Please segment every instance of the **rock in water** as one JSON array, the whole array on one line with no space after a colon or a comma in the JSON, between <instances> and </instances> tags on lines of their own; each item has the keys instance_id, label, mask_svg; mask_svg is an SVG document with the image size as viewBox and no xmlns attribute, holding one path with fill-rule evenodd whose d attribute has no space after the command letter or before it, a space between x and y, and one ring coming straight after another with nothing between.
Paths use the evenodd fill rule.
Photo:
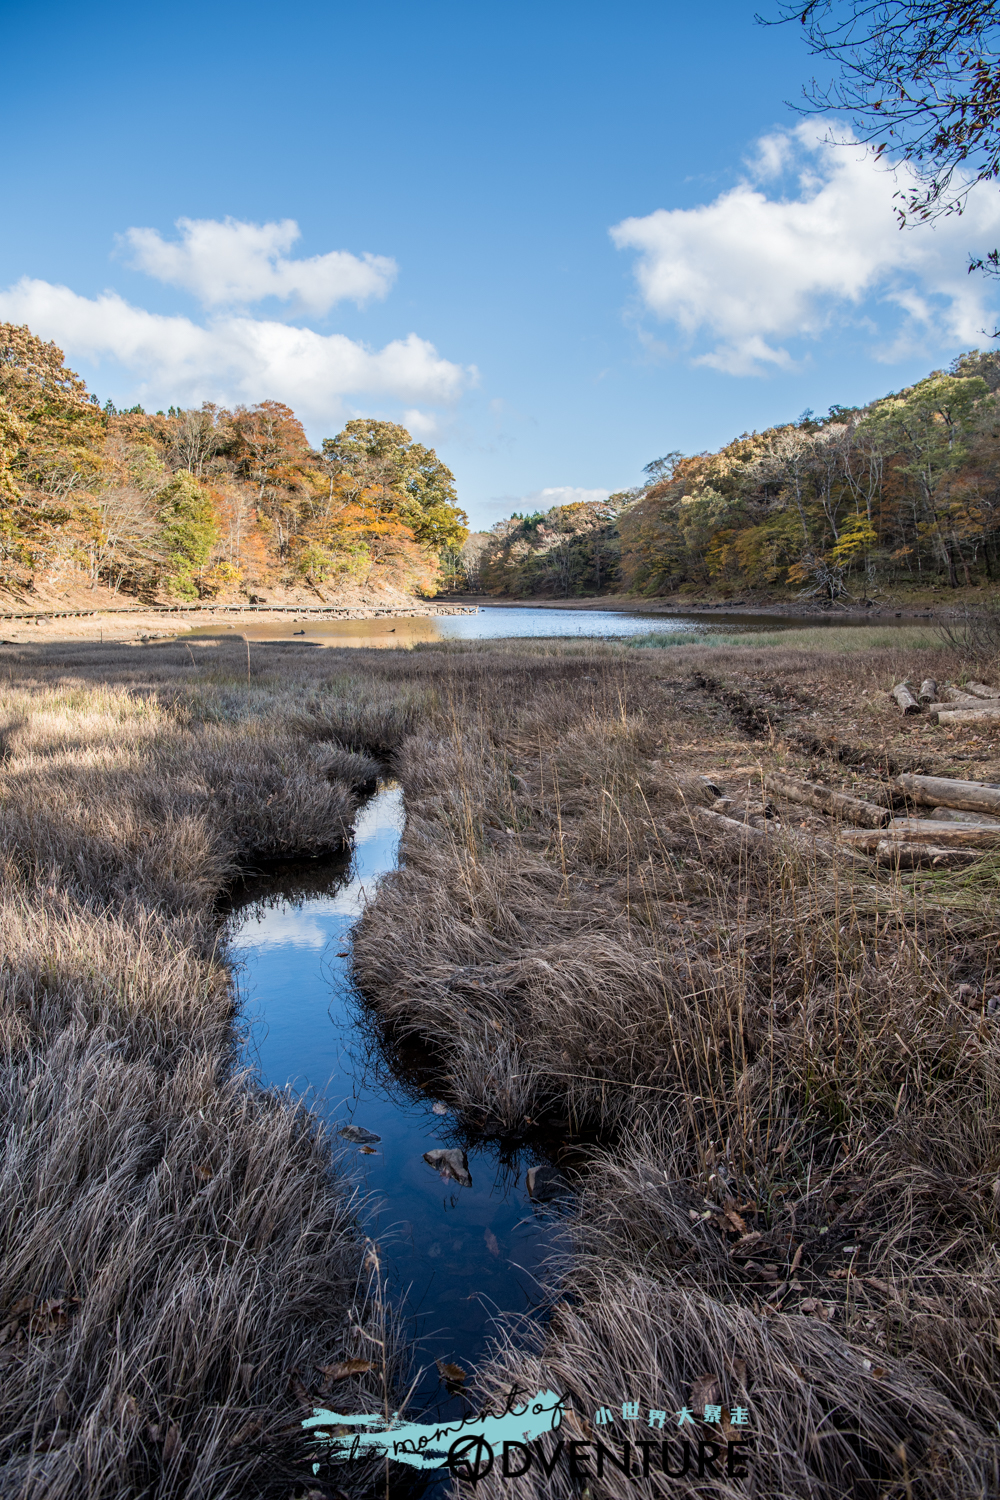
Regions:
<instances>
[{"instance_id":1,"label":"rock in water","mask_svg":"<svg viewBox=\"0 0 1000 1500\"><path fill-rule=\"evenodd\" d=\"M558 1169L549 1163L543 1163L542 1165L529 1168L526 1174L526 1184L529 1195L534 1201L545 1202L569 1193L569 1185Z\"/></svg>"},{"instance_id":2,"label":"rock in water","mask_svg":"<svg viewBox=\"0 0 1000 1500\"><path fill-rule=\"evenodd\" d=\"M355 1144L368 1144L381 1141L381 1137L359 1126L349 1125L342 1128L338 1133L341 1137Z\"/></svg>"},{"instance_id":3,"label":"rock in water","mask_svg":"<svg viewBox=\"0 0 1000 1500\"><path fill-rule=\"evenodd\" d=\"M439 1148L424 1153L422 1158L446 1180L453 1179L461 1185L472 1187L472 1178L468 1168L467 1154L464 1150Z\"/></svg>"}]
</instances>

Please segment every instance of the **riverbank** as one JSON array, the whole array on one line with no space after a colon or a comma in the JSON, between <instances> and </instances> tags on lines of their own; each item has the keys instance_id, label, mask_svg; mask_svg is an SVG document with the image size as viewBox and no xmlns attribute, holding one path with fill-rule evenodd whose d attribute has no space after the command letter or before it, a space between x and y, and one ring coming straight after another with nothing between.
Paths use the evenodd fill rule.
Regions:
<instances>
[{"instance_id":1,"label":"riverbank","mask_svg":"<svg viewBox=\"0 0 1000 1500\"><path fill-rule=\"evenodd\" d=\"M533 597L520 599L471 593L448 595L448 599L463 604L515 609L525 607L558 610L609 610L658 616L689 618L703 616L708 621L719 616L791 618L877 622L895 619L920 620L945 620L965 611L981 609L991 596L990 591L974 588L911 593L866 607L813 599L776 599L768 595L760 599L687 596L676 595L652 598L627 594L603 594L598 596L563 599Z\"/></svg>"},{"instance_id":2,"label":"riverbank","mask_svg":"<svg viewBox=\"0 0 1000 1500\"><path fill-rule=\"evenodd\" d=\"M322 1123L280 1093L264 1094L236 1067L237 1021L213 903L240 867L286 854L318 854L344 845L360 793L378 769L361 746L386 754L399 737L399 704L384 713L362 693L345 705L344 731L360 748L352 753L303 731L301 719L316 685L302 660L291 683L279 669L248 684L240 649L216 650L211 674L195 671L180 652L161 656L93 645L0 651L3 758L0 764L0 832L4 1134L0 1171L5 1228L1 1251L0 1489L6 1497L106 1500L137 1496L285 1497L310 1469L300 1421L324 1396L343 1361L357 1359L360 1373L337 1383L339 1399L381 1409L395 1376L394 1330L385 1323L352 1188L332 1171L332 1143Z\"/></svg>"}]
</instances>

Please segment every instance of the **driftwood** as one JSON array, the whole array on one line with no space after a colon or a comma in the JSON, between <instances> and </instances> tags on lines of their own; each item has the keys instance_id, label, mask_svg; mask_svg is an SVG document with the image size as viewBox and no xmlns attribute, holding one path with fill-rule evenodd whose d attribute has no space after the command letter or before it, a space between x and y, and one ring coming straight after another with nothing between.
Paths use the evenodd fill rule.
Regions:
<instances>
[{"instance_id":1,"label":"driftwood","mask_svg":"<svg viewBox=\"0 0 1000 1500\"><path fill-rule=\"evenodd\" d=\"M1000 718L1000 700L994 705L983 700L977 707L957 707L949 706L947 710L938 712L937 721L940 726L985 723L990 723Z\"/></svg>"},{"instance_id":2,"label":"driftwood","mask_svg":"<svg viewBox=\"0 0 1000 1500\"><path fill-rule=\"evenodd\" d=\"M983 785L979 783L903 773L898 779L898 784L911 801L920 805L952 807L974 812L980 811L1000 815L1000 787Z\"/></svg>"},{"instance_id":3,"label":"driftwood","mask_svg":"<svg viewBox=\"0 0 1000 1500\"><path fill-rule=\"evenodd\" d=\"M920 712L920 704L914 696L906 683L899 683L892 689L891 694L901 709L904 715L912 715Z\"/></svg>"},{"instance_id":4,"label":"driftwood","mask_svg":"<svg viewBox=\"0 0 1000 1500\"><path fill-rule=\"evenodd\" d=\"M938 693L937 684L934 679L928 678L922 682L919 693L919 698L922 703L932 703L937 699Z\"/></svg>"},{"instance_id":5,"label":"driftwood","mask_svg":"<svg viewBox=\"0 0 1000 1500\"><path fill-rule=\"evenodd\" d=\"M966 692L982 699L1000 699L1000 689L992 687L979 682L968 682L966 685Z\"/></svg>"},{"instance_id":6,"label":"driftwood","mask_svg":"<svg viewBox=\"0 0 1000 1500\"><path fill-rule=\"evenodd\" d=\"M886 864L898 869L933 868L958 868L971 864L981 857L980 853L973 849L945 848L923 843L901 844L892 840L882 840L877 844L876 857L878 864Z\"/></svg>"},{"instance_id":7,"label":"driftwood","mask_svg":"<svg viewBox=\"0 0 1000 1500\"><path fill-rule=\"evenodd\" d=\"M906 842L933 841L940 846L974 848L983 850L1000 849L1000 826L973 824L949 824L935 820L920 818L894 819L883 833L884 838Z\"/></svg>"},{"instance_id":8,"label":"driftwood","mask_svg":"<svg viewBox=\"0 0 1000 1500\"><path fill-rule=\"evenodd\" d=\"M820 785L799 781L778 773L768 773L764 779L767 790L788 800L818 808L829 813L842 815L847 821L866 826L879 827L888 821L890 814L888 809Z\"/></svg>"}]
</instances>

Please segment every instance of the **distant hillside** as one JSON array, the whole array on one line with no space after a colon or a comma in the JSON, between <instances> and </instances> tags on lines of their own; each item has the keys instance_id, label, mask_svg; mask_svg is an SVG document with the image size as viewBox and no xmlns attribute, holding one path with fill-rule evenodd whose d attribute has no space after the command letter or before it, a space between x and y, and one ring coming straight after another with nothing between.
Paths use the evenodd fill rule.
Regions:
<instances>
[{"instance_id":1,"label":"distant hillside","mask_svg":"<svg viewBox=\"0 0 1000 1500\"><path fill-rule=\"evenodd\" d=\"M496 596L569 598L613 589L645 595L710 592L724 597L738 592L860 601L903 586L961 588L1000 580L1000 354L972 352L913 386L861 408L834 407L824 419L807 412L796 422L740 437L715 453L671 454L646 466L647 482L600 505L559 506L544 514L512 517L494 527L478 560L481 586Z\"/></svg>"},{"instance_id":2,"label":"distant hillside","mask_svg":"<svg viewBox=\"0 0 1000 1500\"><path fill-rule=\"evenodd\" d=\"M258 589L309 590L331 599L349 590L435 593L461 570L459 551L468 533L450 470L402 427L372 419L355 419L315 451L291 408L271 400L231 411L208 403L196 410L117 412L110 402L102 409L56 347L35 337L26 327L0 323L0 589L15 593L89 584L103 593L186 599L245 596Z\"/></svg>"}]
</instances>

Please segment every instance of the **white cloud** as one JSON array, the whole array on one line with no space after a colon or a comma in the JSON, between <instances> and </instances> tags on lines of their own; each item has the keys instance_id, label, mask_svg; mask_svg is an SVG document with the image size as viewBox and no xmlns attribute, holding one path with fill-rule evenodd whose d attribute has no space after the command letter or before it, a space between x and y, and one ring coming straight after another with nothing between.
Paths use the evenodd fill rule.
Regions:
<instances>
[{"instance_id":1,"label":"white cloud","mask_svg":"<svg viewBox=\"0 0 1000 1500\"><path fill-rule=\"evenodd\" d=\"M203 327L184 316L155 314L132 306L112 290L92 299L44 281L26 278L0 294L0 319L29 324L34 333L57 342L71 359L114 360L139 379L131 388L141 400L192 405L208 399L230 404L273 398L289 403L305 421L327 423L342 415L341 400L349 393L431 403L451 404L477 377L476 371L441 358L432 344L412 333L376 351L339 333L324 335L311 330L244 316L218 316Z\"/></svg>"},{"instance_id":2,"label":"white cloud","mask_svg":"<svg viewBox=\"0 0 1000 1500\"><path fill-rule=\"evenodd\" d=\"M966 252L991 248L1000 234L1000 197L992 186L972 192L965 215L903 232L896 225L894 192L905 183L905 168L894 174L878 166L865 149L832 145L822 140L815 121L759 140L745 179L712 202L692 209L661 210L623 221L609 231L616 247L639 252L635 274L643 304L657 317L675 323L689 348L707 337L712 345L693 361L733 374L760 374L769 366L790 369L795 360L784 343L798 337L818 338L835 320L860 322L863 303L867 315L878 317L875 305L888 303L898 309L892 329L885 329L875 357L896 359L902 348L979 343L994 300L987 282L966 275ZM790 172L796 173L792 193L769 197L762 186Z\"/></svg>"},{"instance_id":3,"label":"white cloud","mask_svg":"<svg viewBox=\"0 0 1000 1500\"><path fill-rule=\"evenodd\" d=\"M342 250L303 259L289 259L286 254L301 235L297 223L291 219L259 225L227 218L223 221L177 219L180 241L166 241L156 229L132 227L120 239L132 252L131 265L160 281L193 292L206 307L250 304L271 296L294 303L303 310L323 315L337 301L349 299L360 303L372 297L385 297L398 270L393 259L366 254L359 257Z\"/></svg>"}]
</instances>

